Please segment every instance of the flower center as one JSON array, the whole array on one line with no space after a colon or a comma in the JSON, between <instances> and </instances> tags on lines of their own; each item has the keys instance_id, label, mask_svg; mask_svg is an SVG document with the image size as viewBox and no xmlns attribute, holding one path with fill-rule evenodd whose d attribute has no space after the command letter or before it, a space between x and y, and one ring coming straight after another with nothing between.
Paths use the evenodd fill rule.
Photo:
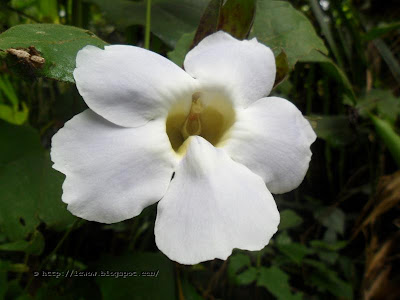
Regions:
<instances>
[{"instance_id":1,"label":"flower center","mask_svg":"<svg viewBox=\"0 0 400 300\"><path fill-rule=\"evenodd\" d=\"M177 102L170 110L166 122L166 131L172 147L177 154L184 154L187 147L183 143L191 136L198 135L204 138L216 147L221 146L228 136L229 131L235 120L235 112L229 97L222 93L213 91L207 92L194 92L191 97L191 102L186 99Z\"/></svg>"}]
</instances>

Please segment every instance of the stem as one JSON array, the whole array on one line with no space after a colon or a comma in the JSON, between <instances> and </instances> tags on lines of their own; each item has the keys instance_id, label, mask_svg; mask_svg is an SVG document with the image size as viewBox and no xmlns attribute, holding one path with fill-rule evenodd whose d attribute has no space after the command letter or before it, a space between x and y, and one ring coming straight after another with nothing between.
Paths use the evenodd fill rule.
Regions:
<instances>
[{"instance_id":1,"label":"stem","mask_svg":"<svg viewBox=\"0 0 400 300\"><path fill-rule=\"evenodd\" d=\"M150 37L151 19L151 0L147 0L146 17L145 34L144 47L145 49L149 49L150 47Z\"/></svg>"},{"instance_id":2,"label":"stem","mask_svg":"<svg viewBox=\"0 0 400 300\"><path fill-rule=\"evenodd\" d=\"M183 292L182 286L180 273L179 270L179 266L176 262L175 264L176 276L177 281L178 295L178 299L180 300L184 300L185 298Z\"/></svg>"}]
</instances>

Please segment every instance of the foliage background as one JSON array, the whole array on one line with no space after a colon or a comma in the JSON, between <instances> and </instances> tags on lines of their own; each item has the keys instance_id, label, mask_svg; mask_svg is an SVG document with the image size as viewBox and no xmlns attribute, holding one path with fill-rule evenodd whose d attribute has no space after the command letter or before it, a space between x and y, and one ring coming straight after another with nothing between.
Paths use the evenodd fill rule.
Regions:
<instances>
[{"instance_id":1,"label":"foliage background","mask_svg":"<svg viewBox=\"0 0 400 300\"><path fill-rule=\"evenodd\" d=\"M146 34L147 1L121 0L1 0L0 5L0 161L0 299L399 299L399 265L400 139L399 135L400 89L400 8L396 0L382 2L377 0L303 0L287 1L263 0L153 0L151 7L151 33ZM85 45L126 44L145 46L181 65L187 50L208 34L220 29L227 31L239 38L255 37L273 49L277 59L278 77L273 93L291 100L309 118L319 138L312 146L313 157L307 177L299 188L287 194L275 196L282 218L278 232L266 248L258 252L235 251L227 261L216 260L192 266L183 266L168 260L156 247L153 234L156 206L148 207L139 217L116 224L106 225L77 219L68 212L61 200L62 175L51 168L48 152L52 135L69 119L86 108L72 80L76 52ZM67 271L159 271L157 277L109 277L53 276ZM25 48L30 58L18 58L9 48ZM34 55L45 58L45 64L32 60ZM35 35L37 31L45 32L42 36Z\"/></svg>"}]
</instances>

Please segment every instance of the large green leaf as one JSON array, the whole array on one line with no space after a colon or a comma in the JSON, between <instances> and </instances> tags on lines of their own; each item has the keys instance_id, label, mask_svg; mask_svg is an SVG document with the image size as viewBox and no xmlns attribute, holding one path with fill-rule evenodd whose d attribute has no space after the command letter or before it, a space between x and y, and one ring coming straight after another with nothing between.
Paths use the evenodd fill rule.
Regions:
<instances>
[{"instance_id":1,"label":"large green leaf","mask_svg":"<svg viewBox=\"0 0 400 300\"><path fill-rule=\"evenodd\" d=\"M151 31L157 36L170 46L173 47L181 36L185 33L191 32L195 30L206 7L209 0L152 0L151 15ZM117 25L123 28L133 25L145 25L146 21L146 0L136 2L124 0L116 0L112 1L106 0L85 0L88 2L96 3L105 13L106 17Z\"/></svg>"},{"instance_id":2,"label":"large green leaf","mask_svg":"<svg viewBox=\"0 0 400 300\"><path fill-rule=\"evenodd\" d=\"M15 126L7 124L4 122L0 121L0 141L2 146L0 148L0 170L9 162L18 160L30 152L41 151L41 146L39 140L38 134L33 128L26 126Z\"/></svg>"},{"instance_id":3,"label":"large green leaf","mask_svg":"<svg viewBox=\"0 0 400 300\"><path fill-rule=\"evenodd\" d=\"M89 31L70 26L53 24L25 24L15 26L4 32L0 36L0 55L7 58L9 67L23 67L25 71L23 73L46 77L62 81L74 82L73 75L73 71L75 67L75 59L78 51L87 45L93 45L99 47L103 47L107 44ZM32 54L32 50L28 47L33 47L39 52L37 56L40 56L45 59L44 64L32 64L31 58L22 59L11 53L6 49L18 49L23 48L27 52Z\"/></svg>"},{"instance_id":4,"label":"large green leaf","mask_svg":"<svg viewBox=\"0 0 400 300\"><path fill-rule=\"evenodd\" d=\"M30 233L34 231L41 221L45 222L48 226L57 229L62 229L72 223L74 218L66 209L65 205L61 202L63 175L52 169L49 154L41 148L38 134L32 129L28 127L20 127L0 122L0 142L2 145L0 152L0 231L4 232L8 239L13 240L23 239Z\"/></svg>"},{"instance_id":5,"label":"large green leaf","mask_svg":"<svg viewBox=\"0 0 400 300\"><path fill-rule=\"evenodd\" d=\"M258 40L271 48L276 57L283 49L287 56L289 65L292 69L299 59L307 55L315 49L327 54L327 50L321 38L319 38L309 20L300 12L293 8L291 4L285 1L263 0L258 0L255 19L253 28L249 34L253 37L257 37Z\"/></svg>"},{"instance_id":6,"label":"large green leaf","mask_svg":"<svg viewBox=\"0 0 400 300\"><path fill-rule=\"evenodd\" d=\"M114 300L123 299L135 299L139 300L143 299L176 299L175 294L175 279L173 265L170 260L160 253L147 253L134 252L121 256L108 256L104 258L97 264L98 272L103 272L110 271L109 276L99 276L95 278L100 288L104 300L110 299ZM150 276L143 276L149 272L155 272ZM125 279L123 272L126 272Z\"/></svg>"}]
</instances>

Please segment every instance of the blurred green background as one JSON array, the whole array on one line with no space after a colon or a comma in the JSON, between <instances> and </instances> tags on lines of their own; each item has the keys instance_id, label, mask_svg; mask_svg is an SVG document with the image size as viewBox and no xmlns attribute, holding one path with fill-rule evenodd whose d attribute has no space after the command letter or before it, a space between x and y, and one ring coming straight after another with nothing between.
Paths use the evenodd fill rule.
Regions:
<instances>
[{"instance_id":1,"label":"blurred green background","mask_svg":"<svg viewBox=\"0 0 400 300\"><path fill-rule=\"evenodd\" d=\"M400 6L397 0L301 0L297 1L251 0L151 0L151 19L146 18L147 1L113 0L1 0L0 8L0 299L325 299L400 299L399 247L400 157L399 117L400 107ZM274 50L279 73L273 93L291 100L311 122L319 138L312 146L313 155L308 174L300 187L290 193L274 196L282 216L279 230L268 246L258 252L235 250L227 261L216 260L192 266L183 266L168 260L156 247L153 234L156 206L147 207L139 217L115 224L107 225L77 219L68 212L61 200L63 175L52 169L48 153L52 136L73 116L87 108L76 89L72 75L77 51L85 45L127 44L150 48L181 66L186 52L207 35L221 29L239 38L256 37ZM71 271L158 271L157 276L117 278L111 277L71 275ZM21 58L10 52L10 48L24 48L29 54L45 58L45 63ZM46 38L33 39L32 30L46 32ZM75 28L50 24L71 25Z\"/></svg>"}]
</instances>

